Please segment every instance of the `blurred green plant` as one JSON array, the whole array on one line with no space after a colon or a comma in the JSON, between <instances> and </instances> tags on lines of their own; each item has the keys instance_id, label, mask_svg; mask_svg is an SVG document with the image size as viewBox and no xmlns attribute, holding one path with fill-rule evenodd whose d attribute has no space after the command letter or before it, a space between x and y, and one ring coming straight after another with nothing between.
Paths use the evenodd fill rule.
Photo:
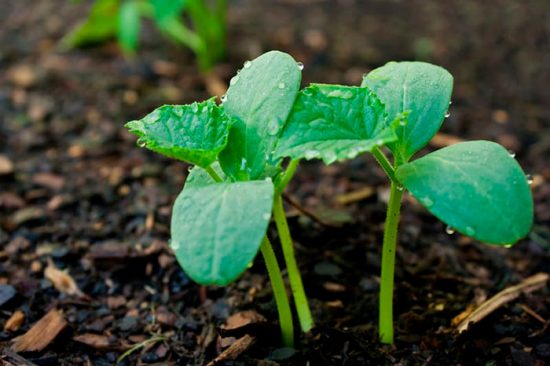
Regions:
<instances>
[{"instance_id":1,"label":"blurred green plant","mask_svg":"<svg viewBox=\"0 0 550 366\"><path fill-rule=\"evenodd\" d=\"M127 54L134 54L138 47L142 21L146 19L151 19L159 30L167 37L185 46L195 53L199 67L202 72L207 72L218 62L224 58L226 50L226 18L227 0L217 0L213 1L203 0L96 0L92 6L86 20L79 25L63 38L61 42L62 47L69 49L87 46L104 42L109 39L116 38L123 51Z\"/></svg>"}]
</instances>

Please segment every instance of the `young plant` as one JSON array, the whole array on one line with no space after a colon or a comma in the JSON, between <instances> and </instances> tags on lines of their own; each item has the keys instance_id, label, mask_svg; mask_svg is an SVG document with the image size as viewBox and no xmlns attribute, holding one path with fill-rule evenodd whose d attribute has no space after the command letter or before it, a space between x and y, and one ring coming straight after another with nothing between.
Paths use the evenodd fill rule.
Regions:
<instances>
[{"instance_id":1,"label":"young plant","mask_svg":"<svg viewBox=\"0 0 550 366\"><path fill-rule=\"evenodd\" d=\"M520 166L508 151L496 143L485 141L474 141L455 144L410 161L411 157L428 143L438 130L448 113L453 81L452 76L443 68L420 62L392 62L365 75L361 88L326 85L313 85L301 91L281 137L275 156L290 156L294 159L321 158L326 164L356 156L359 152L370 151L390 178L390 195L384 231L379 306L379 336L382 343L393 343L393 290L396 243L401 201L405 189L409 190L423 206L451 228L480 241L497 245L510 246L528 233L533 221L533 204L528 181ZM386 146L393 157L391 162L381 150Z\"/></svg>"},{"instance_id":2,"label":"young plant","mask_svg":"<svg viewBox=\"0 0 550 366\"><path fill-rule=\"evenodd\" d=\"M205 0L96 0L91 9L87 19L63 38L62 45L67 48L74 48L102 42L116 37L123 51L131 55L137 50L142 19L147 18L152 19L157 28L168 37L192 50L196 55L199 66L202 72L207 72L218 62L224 58L226 49L226 20L227 0L217 0L213 2ZM185 14L190 20L191 27L187 26L183 18Z\"/></svg>"},{"instance_id":3,"label":"young plant","mask_svg":"<svg viewBox=\"0 0 550 366\"><path fill-rule=\"evenodd\" d=\"M194 281L204 285L227 285L240 276L254 259L258 251L262 252L272 286L279 314L283 343L290 347L293 343L294 331L289 301L279 266L266 232L272 213L277 227L297 313L301 328L306 333L314 325L296 261L291 237L283 208L282 193L293 175L298 164L297 160L290 161L284 170L281 158L274 155L275 148L281 139L281 133L293 106L300 86L302 66L287 54L272 51L244 64L243 68L231 81L227 94L222 97L222 105L216 105L215 98L188 105L167 105L159 108L140 120L128 122L125 126L139 137L138 145L173 158L195 165L173 207L171 230L171 245L181 266Z\"/></svg>"}]
</instances>

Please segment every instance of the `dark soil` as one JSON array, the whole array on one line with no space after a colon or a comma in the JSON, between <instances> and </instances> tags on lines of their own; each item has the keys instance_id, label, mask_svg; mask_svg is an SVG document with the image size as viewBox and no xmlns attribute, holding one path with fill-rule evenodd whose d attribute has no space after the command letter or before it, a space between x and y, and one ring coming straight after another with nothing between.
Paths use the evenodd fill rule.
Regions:
<instances>
[{"instance_id":1,"label":"dark soil","mask_svg":"<svg viewBox=\"0 0 550 366\"><path fill-rule=\"evenodd\" d=\"M377 293L387 181L372 159L366 156L345 164L326 167L316 163L303 164L287 192L305 208L343 223L342 228L320 225L288 206L299 261L317 324L312 333L301 337L296 350L279 349L276 311L261 259L232 286L201 291L178 267L167 245L171 204L184 183L188 167L135 146L135 139L122 128L125 121L141 116L162 104L191 102L209 97L189 52L162 39L152 28L143 41L138 58L124 59L114 44L62 54L55 44L83 16L88 4L72 5L66 0L4 0L0 7L0 301L0 325L19 309L25 316L19 329L0 332L3 363L22 364L25 359L39 365L111 365L130 346L159 335L164 339L127 356L120 364L201 365L213 360L230 340L219 338L220 328L230 314L249 309L266 316L268 324L248 331L257 341L236 360L224 364L301 365L550 365L550 292L548 287L522 296L502 307L458 337L450 321L470 306L538 272L550 273L550 195L549 64L550 5L546 0L444 1L233 1L230 10L229 61L215 70L226 81L243 62L269 49L282 49L305 63L304 82L359 84L362 74L390 60L419 59L443 65L456 77L451 114L442 131L453 138L494 140L516 152L516 158L532 176L537 220L530 235L510 249L487 246L457 234L447 235L443 225L407 196L404 205L397 258L395 300L396 344L384 347L377 342ZM14 337L22 335L52 308L62 310L68 325L42 352L23 352L18 360L9 347ZM61 294L43 274L49 260L72 276L86 297ZM373 193L358 201L339 207L334 200L343 194L371 187ZM101 336L102 344L76 341L89 333ZM436 145L449 143L449 136L443 136Z\"/></svg>"}]
</instances>

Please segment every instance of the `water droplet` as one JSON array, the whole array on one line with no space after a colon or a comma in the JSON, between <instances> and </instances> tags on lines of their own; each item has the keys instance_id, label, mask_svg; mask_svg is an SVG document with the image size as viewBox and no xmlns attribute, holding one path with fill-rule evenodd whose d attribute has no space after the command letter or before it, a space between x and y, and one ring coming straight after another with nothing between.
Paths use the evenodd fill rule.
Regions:
<instances>
[{"instance_id":1,"label":"water droplet","mask_svg":"<svg viewBox=\"0 0 550 366\"><path fill-rule=\"evenodd\" d=\"M239 80L240 76L239 78L239 75L237 75L233 77L230 81L230 86L232 86L236 84Z\"/></svg>"},{"instance_id":2,"label":"water droplet","mask_svg":"<svg viewBox=\"0 0 550 366\"><path fill-rule=\"evenodd\" d=\"M287 85L283 82L281 82L278 84L278 88L280 89L284 89L286 86Z\"/></svg>"},{"instance_id":3,"label":"water droplet","mask_svg":"<svg viewBox=\"0 0 550 366\"><path fill-rule=\"evenodd\" d=\"M506 248L510 248L514 245L512 244L505 244L504 247Z\"/></svg>"},{"instance_id":4,"label":"water droplet","mask_svg":"<svg viewBox=\"0 0 550 366\"><path fill-rule=\"evenodd\" d=\"M136 144L137 144L138 147L142 148L146 147L147 143L145 140L139 139L138 139Z\"/></svg>"},{"instance_id":5,"label":"water droplet","mask_svg":"<svg viewBox=\"0 0 550 366\"><path fill-rule=\"evenodd\" d=\"M434 202L428 197L425 197L420 199L421 202L424 206L429 207L433 206Z\"/></svg>"},{"instance_id":6,"label":"water droplet","mask_svg":"<svg viewBox=\"0 0 550 366\"><path fill-rule=\"evenodd\" d=\"M404 186L402 185L398 185L397 184L396 189L401 192L404 190Z\"/></svg>"},{"instance_id":7,"label":"water droplet","mask_svg":"<svg viewBox=\"0 0 550 366\"><path fill-rule=\"evenodd\" d=\"M319 156L319 152L315 150L306 150L304 154L305 158L309 160L315 158Z\"/></svg>"},{"instance_id":8,"label":"water droplet","mask_svg":"<svg viewBox=\"0 0 550 366\"><path fill-rule=\"evenodd\" d=\"M328 97L332 97L345 99L349 99L353 97L353 92L351 91L337 90L333 90L327 94Z\"/></svg>"},{"instance_id":9,"label":"water droplet","mask_svg":"<svg viewBox=\"0 0 550 366\"><path fill-rule=\"evenodd\" d=\"M198 103L194 102L196 103L192 103L191 108L193 113L197 113L199 111L199 107ZM175 109L180 112L179 113L178 116L181 117L182 117L183 113L183 110L181 109Z\"/></svg>"},{"instance_id":10,"label":"water droplet","mask_svg":"<svg viewBox=\"0 0 550 366\"><path fill-rule=\"evenodd\" d=\"M378 139L376 142L376 145L381 146L385 143L384 142L382 139Z\"/></svg>"},{"instance_id":11,"label":"water droplet","mask_svg":"<svg viewBox=\"0 0 550 366\"><path fill-rule=\"evenodd\" d=\"M473 227L469 226L468 225L465 229L465 234L469 236L471 236L475 235L475 229Z\"/></svg>"},{"instance_id":12,"label":"water droplet","mask_svg":"<svg viewBox=\"0 0 550 366\"><path fill-rule=\"evenodd\" d=\"M451 115L449 111L447 111L445 115L445 118L449 118L450 116Z\"/></svg>"},{"instance_id":13,"label":"water droplet","mask_svg":"<svg viewBox=\"0 0 550 366\"><path fill-rule=\"evenodd\" d=\"M301 62L297 62L296 64L299 69L299 70L303 70L304 68L304 64Z\"/></svg>"},{"instance_id":14,"label":"water droplet","mask_svg":"<svg viewBox=\"0 0 550 366\"><path fill-rule=\"evenodd\" d=\"M454 234L455 233L455 229L450 226L447 226L446 229L446 233L450 235Z\"/></svg>"},{"instance_id":15,"label":"water droplet","mask_svg":"<svg viewBox=\"0 0 550 366\"><path fill-rule=\"evenodd\" d=\"M244 62L243 67L246 69L248 69L250 66L251 68L252 62L249 60L248 60Z\"/></svg>"},{"instance_id":16,"label":"water droplet","mask_svg":"<svg viewBox=\"0 0 550 366\"><path fill-rule=\"evenodd\" d=\"M528 174L526 176L527 183L530 185L532 185L534 180L532 175Z\"/></svg>"},{"instance_id":17,"label":"water droplet","mask_svg":"<svg viewBox=\"0 0 550 366\"><path fill-rule=\"evenodd\" d=\"M368 74L367 73L363 73L362 77L363 79L367 78Z\"/></svg>"},{"instance_id":18,"label":"water droplet","mask_svg":"<svg viewBox=\"0 0 550 366\"><path fill-rule=\"evenodd\" d=\"M269 213L264 213L262 216L263 219L265 220L269 220L271 216L272 215L268 212Z\"/></svg>"},{"instance_id":19,"label":"water droplet","mask_svg":"<svg viewBox=\"0 0 550 366\"><path fill-rule=\"evenodd\" d=\"M272 182L272 178L271 177L267 177L263 180L267 182Z\"/></svg>"},{"instance_id":20,"label":"water droplet","mask_svg":"<svg viewBox=\"0 0 550 366\"><path fill-rule=\"evenodd\" d=\"M516 154L514 151L510 150L508 150L508 153L510 157L515 158Z\"/></svg>"},{"instance_id":21,"label":"water droplet","mask_svg":"<svg viewBox=\"0 0 550 366\"><path fill-rule=\"evenodd\" d=\"M176 251L180 248L180 244L179 242L175 240L171 240L170 243L170 247L175 251Z\"/></svg>"},{"instance_id":22,"label":"water droplet","mask_svg":"<svg viewBox=\"0 0 550 366\"><path fill-rule=\"evenodd\" d=\"M449 105L453 105L451 104L453 103L451 99L449 102Z\"/></svg>"},{"instance_id":23,"label":"water droplet","mask_svg":"<svg viewBox=\"0 0 550 366\"><path fill-rule=\"evenodd\" d=\"M227 100L227 95L225 94L220 97L222 98L220 98L222 103L225 103Z\"/></svg>"},{"instance_id":24,"label":"water droplet","mask_svg":"<svg viewBox=\"0 0 550 366\"><path fill-rule=\"evenodd\" d=\"M188 166L187 169L188 172L191 172L193 168L193 166Z\"/></svg>"},{"instance_id":25,"label":"water droplet","mask_svg":"<svg viewBox=\"0 0 550 366\"><path fill-rule=\"evenodd\" d=\"M267 127L267 133L272 136L277 134L280 128L278 120L274 119L270 121Z\"/></svg>"},{"instance_id":26,"label":"water droplet","mask_svg":"<svg viewBox=\"0 0 550 366\"><path fill-rule=\"evenodd\" d=\"M405 119L401 119L399 123L400 126L404 126L406 125L406 121Z\"/></svg>"},{"instance_id":27,"label":"water droplet","mask_svg":"<svg viewBox=\"0 0 550 366\"><path fill-rule=\"evenodd\" d=\"M247 162L246 158L242 158L240 168L241 171L245 170Z\"/></svg>"},{"instance_id":28,"label":"water droplet","mask_svg":"<svg viewBox=\"0 0 550 366\"><path fill-rule=\"evenodd\" d=\"M335 152L331 151L326 151L324 158L324 159L327 164L331 164L335 161L337 160L337 156Z\"/></svg>"}]
</instances>

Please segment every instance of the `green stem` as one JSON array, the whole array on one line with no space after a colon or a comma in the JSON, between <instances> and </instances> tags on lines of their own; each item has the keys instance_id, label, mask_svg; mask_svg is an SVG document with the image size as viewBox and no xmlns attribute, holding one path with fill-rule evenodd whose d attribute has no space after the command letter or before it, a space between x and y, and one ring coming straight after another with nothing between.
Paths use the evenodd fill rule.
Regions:
<instances>
[{"instance_id":1,"label":"green stem","mask_svg":"<svg viewBox=\"0 0 550 366\"><path fill-rule=\"evenodd\" d=\"M213 166L209 166L205 168L206 172L211 176L213 180L217 182L221 182L223 181L222 179L216 172L212 167Z\"/></svg>"},{"instance_id":2,"label":"green stem","mask_svg":"<svg viewBox=\"0 0 550 366\"><path fill-rule=\"evenodd\" d=\"M393 320L393 295L394 279L395 259L397 236L397 232L400 215L400 208L403 191L398 184L392 181L390 188L390 194L387 213L384 230L380 284L379 305L379 335L381 343L392 344L394 339Z\"/></svg>"},{"instance_id":3,"label":"green stem","mask_svg":"<svg viewBox=\"0 0 550 366\"><path fill-rule=\"evenodd\" d=\"M384 153L377 147L375 147L372 151L372 153L375 158L382 168L386 173L393 183L398 183L398 181L395 175L395 170L389 161Z\"/></svg>"},{"instance_id":4,"label":"green stem","mask_svg":"<svg viewBox=\"0 0 550 366\"><path fill-rule=\"evenodd\" d=\"M264 237L261 247L261 250L271 283L276 304L278 312L283 344L288 347L293 347L294 341L294 333L292 315L286 290L283 280L280 268L277 261L274 251L268 238Z\"/></svg>"},{"instance_id":5,"label":"green stem","mask_svg":"<svg viewBox=\"0 0 550 366\"><path fill-rule=\"evenodd\" d=\"M277 184L275 190L277 195L278 194L282 194L288 184L294 175L300 161L299 159L295 160L291 160L286 169L280 180Z\"/></svg>"},{"instance_id":6,"label":"green stem","mask_svg":"<svg viewBox=\"0 0 550 366\"><path fill-rule=\"evenodd\" d=\"M281 194L277 194L274 200L273 211L275 220L281 243L290 283L301 328L304 332L308 332L313 326L313 321L297 263L295 257L293 244L285 214Z\"/></svg>"}]
</instances>

